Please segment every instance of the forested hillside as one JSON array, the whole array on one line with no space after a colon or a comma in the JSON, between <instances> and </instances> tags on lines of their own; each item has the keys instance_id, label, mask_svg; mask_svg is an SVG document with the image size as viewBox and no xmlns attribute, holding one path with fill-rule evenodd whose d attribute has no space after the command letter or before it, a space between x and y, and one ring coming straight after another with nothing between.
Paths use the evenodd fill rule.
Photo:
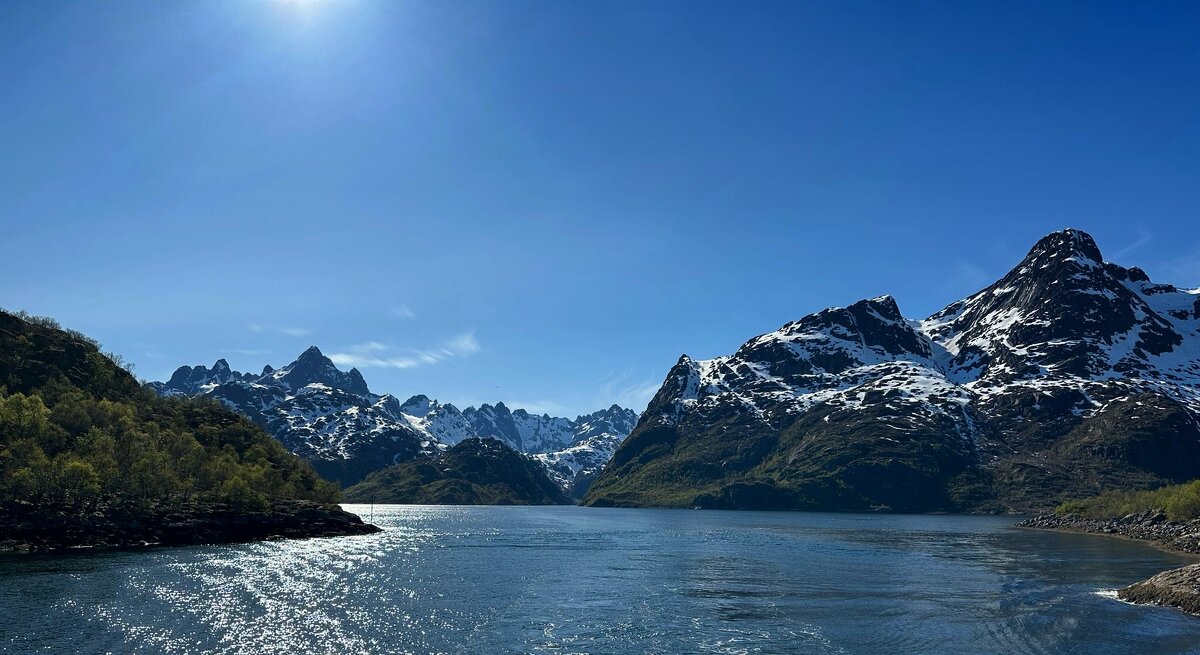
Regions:
<instances>
[{"instance_id":1,"label":"forested hillside","mask_svg":"<svg viewBox=\"0 0 1200 655\"><path fill-rule=\"evenodd\" d=\"M64 330L52 320L0 311L0 523L10 522L10 532L38 533L39 516L90 516L153 517L181 507L210 508L228 514L277 513L280 501L336 502L340 494L336 486L319 478L312 469L247 420L210 400L162 398L142 386L94 341L77 332ZM55 535L40 535L50 544Z\"/></svg>"}]
</instances>

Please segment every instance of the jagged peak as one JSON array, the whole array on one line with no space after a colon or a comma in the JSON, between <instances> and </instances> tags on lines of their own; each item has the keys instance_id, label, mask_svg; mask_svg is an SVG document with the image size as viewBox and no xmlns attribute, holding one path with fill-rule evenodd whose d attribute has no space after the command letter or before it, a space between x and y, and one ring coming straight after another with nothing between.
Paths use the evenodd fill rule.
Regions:
<instances>
[{"instance_id":1,"label":"jagged peak","mask_svg":"<svg viewBox=\"0 0 1200 655\"><path fill-rule=\"evenodd\" d=\"M296 361L307 359L314 359L318 358L322 359L326 359L321 350L316 345L312 345L300 354Z\"/></svg>"},{"instance_id":2,"label":"jagged peak","mask_svg":"<svg viewBox=\"0 0 1200 655\"><path fill-rule=\"evenodd\" d=\"M185 364L176 369L169 380L168 384L175 384L185 380L192 375L194 368ZM204 369L201 365L199 368Z\"/></svg>"},{"instance_id":3,"label":"jagged peak","mask_svg":"<svg viewBox=\"0 0 1200 655\"><path fill-rule=\"evenodd\" d=\"M895 321L900 321L904 320L894 296L887 294L859 301L846 308L852 311L861 308L868 308L874 311L884 318Z\"/></svg>"},{"instance_id":4,"label":"jagged peak","mask_svg":"<svg viewBox=\"0 0 1200 655\"><path fill-rule=\"evenodd\" d=\"M1144 270L1137 266L1127 269L1127 273L1131 281L1136 282L1151 282L1150 278Z\"/></svg>"},{"instance_id":5,"label":"jagged peak","mask_svg":"<svg viewBox=\"0 0 1200 655\"><path fill-rule=\"evenodd\" d=\"M229 371L230 367L226 359L222 358L216 361L213 365L211 369L214 373L219 370Z\"/></svg>"},{"instance_id":6,"label":"jagged peak","mask_svg":"<svg viewBox=\"0 0 1200 655\"><path fill-rule=\"evenodd\" d=\"M1102 263L1103 259L1101 251L1092 236L1084 231L1073 228L1069 228L1049 234L1038 241L1028 253L1027 259L1048 256L1059 259L1064 259L1079 256L1096 263Z\"/></svg>"}]
</instances>

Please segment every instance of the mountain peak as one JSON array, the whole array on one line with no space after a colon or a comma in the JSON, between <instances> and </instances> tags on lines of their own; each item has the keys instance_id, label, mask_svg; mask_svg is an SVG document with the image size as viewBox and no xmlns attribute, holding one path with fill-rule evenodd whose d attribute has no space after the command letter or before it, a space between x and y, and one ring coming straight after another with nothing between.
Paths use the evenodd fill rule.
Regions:
<instances>
[{"instance_id":1,"label":"mountain peak","mask_svg":"<svg viewBox=\"0 0 1200 655\"><path fill-rule=\"evenodd\" d=\"M1033 258L1045 255L1058 259L1064 259L1072 257L1082 257L1093 262L1102 263L1103 259L1100 249L1091 235L1081 230L1069 228L1048 235L1039 240L1030 251L1027 258Z\"/></svg>"},{"instance_id":2,"label":"mountain peak","mask_svg":"<svg viewBox=\"0 0 1200 655\"><path fill-rule=\"evenodd\" d=\"M434 403L429 397L423 394L419 394L411 397L405 401L400 405L400 410L404 413L418 417L423 417L428 415L433 408Z\"/></svg>"},{"instance_id":3,"label":"mountain peak","mask_svg":"<svg viewBox=\"0 0 1200 655\"><path fill-rule=\"evenodd\" d=\"M308 348L298 357L297 361L308 359L314 359L318 358L322 359L326 358L317 346L313 345Z\"/></svg>"},{"instance_id":4,"label":"mountain peak","mask_svg":"<svg viewBox=\"0 0 1200 655\"><path fill-rule=\"evenodd\" d=\"M369 390L364 379L356 369L346 372L340 371L332 361L322 353L318 347L312 346L307 349L291 364L271 374L295 390L312 383L320 383L335 388L341 389L363 397L369 394Z\"/></svg>"},{"instance_id":5,"label":"mountain peak","mask_svg":"<svg viewBox=\"0 0 1200 655\"><path fill-rule=\"evenodd\" d=\"M903 318L897 303L893 296L886 294L874 298L862 300L852 305L849 308L853 314L853 310L860 308L868 308L873 310L881 316L887 319L900 322Z\"/></svg>"}]
</instances>

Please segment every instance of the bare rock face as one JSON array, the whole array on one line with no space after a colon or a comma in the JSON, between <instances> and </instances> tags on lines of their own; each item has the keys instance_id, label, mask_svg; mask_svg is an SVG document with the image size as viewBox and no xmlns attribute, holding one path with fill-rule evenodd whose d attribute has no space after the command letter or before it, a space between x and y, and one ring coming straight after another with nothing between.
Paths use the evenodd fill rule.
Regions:
<instances>
[{"instance_id":1,"label":"bare rock face","mask_svg":"<svg viewBox=\"0 0 1200 655\"><path fill-rule=\"evenodd\" d=\"M1191 614L1200 615L1200 564L1194 564L1157 574L1145 581L1127 587L1118 591L1118 597L1128 602L1174 607Z\"/></svg>"}]
</instances>

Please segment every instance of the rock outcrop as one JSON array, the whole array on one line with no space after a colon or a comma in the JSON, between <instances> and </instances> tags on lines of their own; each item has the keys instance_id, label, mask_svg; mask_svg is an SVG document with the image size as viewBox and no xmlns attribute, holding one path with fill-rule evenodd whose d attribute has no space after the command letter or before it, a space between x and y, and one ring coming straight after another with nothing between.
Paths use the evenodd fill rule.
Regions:
<instances>
[{"instance_id":1,"label":"rock outcrop","mask_svg":"<svg viewBox=\"0 0 1200 655\"><path fill-rule=\"evenodd\" d=\"M1174 607L1191 614L1200 615L1200 564L1194 564L1158 574L1143 582L1137 583L1118 591L1118 598L1129 602Z\"/></svg>"},{"instance_id":2,"label":"rock outcrop","mask_svg":"<svg viewBox=\"0 0 1200 655\"><path fill-rule=\"evenodd\" d=\"M244 542L283 538L305 538L371 534L380 531L378 527L363 522L358 516L331 505L299 500L274 500L269 506L258 508L235 507L224 503L190 502L180 506L164 505L147 508L132 507L102 507L86 512L50 512L26 504L12 503L0 507L0 552L47 552L87 548L122 548Z\"/></svg>"}]
</instances>

